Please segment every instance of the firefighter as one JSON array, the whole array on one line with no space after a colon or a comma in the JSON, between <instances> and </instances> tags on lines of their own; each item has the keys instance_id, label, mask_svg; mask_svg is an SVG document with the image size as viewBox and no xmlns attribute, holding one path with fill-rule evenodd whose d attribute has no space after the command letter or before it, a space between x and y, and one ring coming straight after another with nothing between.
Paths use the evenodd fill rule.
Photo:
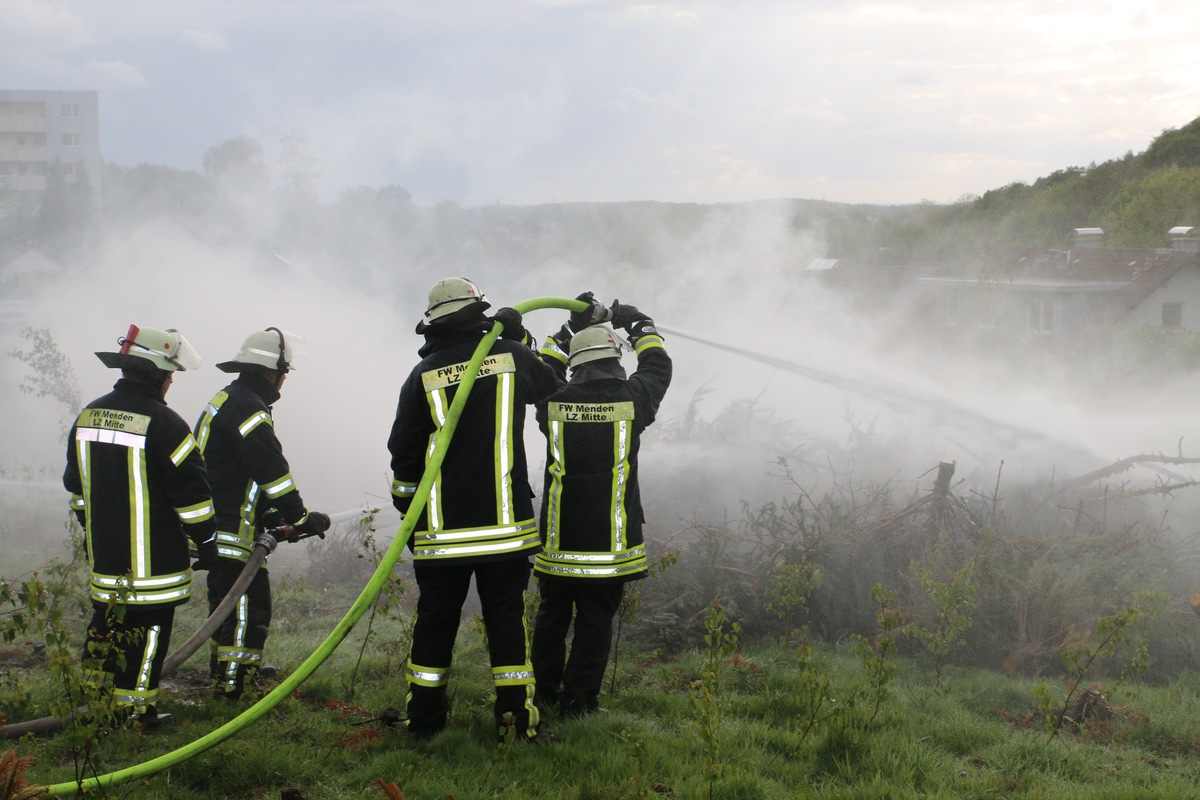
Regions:
<instances>
[{"instance_id":1,"label":"firefighter","mask_svg":"<svg viewBox=\"0 0 1200 800\"><path fill-rule=\"evenodd\" d=\"M539 730L524 614L524 598L530 575L530 557L540 548L523 441L525 407L548 396L558 385L555 371L537 357L517 310L503 307L490 319L483 314L491 305L472 280L456 276L438 281L429 292L427 312L415 331L425 336L420 359L402 386L388 447L391 457L393 505L403 514L407 512L454 397L461 373L496 320L503 324L502 336L493 345L466 402L437 477L409 541L419 593L411 650L407 668L407 731L418 739L433 736L445 727L448 713L447 687L454 643L470 581L474 577L486 630L495 693L494 716L501 739L512 729L519 742L548 738Z\"/></svg>"},{"instance_id":2,"label":"firefighter","mask_svg":"<svg viewBox=\"0 0 1200 800\"><path fill-rule=\"evenodd\" d=\"M570 381L537 408L537 421L547 440L546 469L541 518L543 550L534 558L540 596L533 637L532 656L537 688L536 704L544 710L555 705L564 716L578 716L599 710L598 697L611 646L613 619L622 600L625 583L643 578L647 570L640 496L638 459L641 433L652 423L672 377L672 363L652 320L633 306L612 303L611 325L625 330L637 358L637 370L628 379L620 361L622 343L607 324L581 328L572 320L543 345L542 357L564 373L570 366ZM569 660L566 653L566 635L574 624Z\"/></svg>"},{"instance_id":3,"label":"firefighter","mask_svg":"<svg viewBox=\"0 0 1200 800\"><path fill-rule=\"evenodd\" d=\"M287 525L296 533L321 534L330 527L330 516L306 508L274 428L272 409L304 343L301 337L274 327L248 334L235 358L215 365L225 373L236 373L238 377L212 398L195 425L195 436L208 467L216 513L218 558L208 573L207 587L210 615L218 606L239 577L252 552L256 537L265 530ZM262 682L274 669L263 670L263 654L271 619L271 587L265 560L237 605L212 636L210 673L216 696L235 700L248 690L261 690Z\"/></svg>"},{"instance_id":4,"label":"firefighter","mask_svg":"<svg viewBox=\"0 0 1200 800\"><path fill-rule=\"evenodd\" d=\"M114 723L137 722L144 730L154 728L171 717L157 712L159 681L170 640L176 607L190 599L193 569L208 569L216 559L214 509L204 461L187 422L167 406L165 398L175 372L199 368L200 357L178 330L131 327L118 341L120 351L95 353L106 367L122 370L111 392L91 402L78 416L69 434L63 483L71 498L71 506L85 532L93 615L87 629L82 666L84 677L96 690L111 690L116 711ZM200 556L193 566L189 555L189 538Z\"/></svg>"}]
</instances>

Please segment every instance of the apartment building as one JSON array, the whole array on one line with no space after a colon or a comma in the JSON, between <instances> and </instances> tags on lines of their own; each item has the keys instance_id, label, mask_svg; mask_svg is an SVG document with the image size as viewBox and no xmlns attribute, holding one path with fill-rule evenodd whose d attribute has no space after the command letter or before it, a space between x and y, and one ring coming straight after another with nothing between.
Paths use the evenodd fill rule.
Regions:
<instances>
[{"instance_id":1,"label":"apartment building","mask_svg":"<svg viewBox=\"0 0 1200 800\"><path fill-rule=\"evenodd\" d=\"M84 170L97 196L99 195L101 159L99 141L98 93L94 91L16 90L0 90L0 189L34 192L45 191L48 171L57 163L68 182L77 181Z\"/></svg>"}]
</instances>

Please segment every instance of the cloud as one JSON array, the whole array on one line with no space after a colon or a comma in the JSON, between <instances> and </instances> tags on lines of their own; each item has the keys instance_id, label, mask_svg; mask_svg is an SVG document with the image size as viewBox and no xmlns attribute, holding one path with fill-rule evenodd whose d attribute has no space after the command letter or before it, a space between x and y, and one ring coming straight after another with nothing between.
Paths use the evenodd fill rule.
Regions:
<instances>
[{"instance_id":1,"label":"cloud","mask_svg":"<svg viewBox=\"0 0 1200 800\"><path fill-rule=\"evenodd\" d=\"M129 64L122 61L87 61L82 70L93 86L99 89L134 89L148 86L149 82L138 69Z\"/></svg>"},{"instance_id":2,"label":"cloud","mask_svg":"<svg viewBox=\"0 0 1200 800\"><path fill-rule=\"evenodd\" d=\"M180 34L180 39L185 42L203 51L214 52L226 51L229 47L230 39L228 33L218 30L205 30L187 29Z\"/></svg>"},{"instance_id":3,"label":"cloud","mask_svg":"<svg viewBox=\"0 0 1200 800\"><path fill-rule=\"evenodd\" d=\"M0 15L0 74L6 75L6 88L31 88L12 84L14 79L30 72L41 76L61 74L65 64L49 54L69 51L91 44L93 40L84 18L63 8L61 4L45 2L41 0L5 0Z\"/></svg>"}]
</instances>

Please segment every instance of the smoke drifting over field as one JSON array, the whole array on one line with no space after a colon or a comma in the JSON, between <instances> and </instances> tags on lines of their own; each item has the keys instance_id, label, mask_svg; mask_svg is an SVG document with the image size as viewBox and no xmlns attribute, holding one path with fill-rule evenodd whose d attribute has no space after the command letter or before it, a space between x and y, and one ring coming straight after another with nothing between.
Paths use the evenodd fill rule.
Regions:
<instances>
[{"instance_id":1,"label":"smoke drifting over field","mask_svg":"<svg viewBox=\"0 0 1200 800\"><path fill-rule=\"evenodd\" d=\"M1011 368L997 369L982 358L935 355L893 319L855 315L839 296L804 278L802 267L825 250L812 233L795 233L781 205L757 204L716 209L704 226L681 237L664 227L653 236L652 268L613 259L605 242L516 267L493 264L486 246L439 241L437 231L426 231L434 258L364 266L299 252L206 243L164 215L110 236L91 263L40 285L18 318L7 318L0 329L4 353L22 347L21 327L47 328L72 361L85 402L107 391L117 376L91 353L114 348L129 324L180 328L205 359L201 370L178 375L167 402L190 423L229 377L211 366L234 355L246 333L272 325L304 335L310 352L289 378L275 412L276 426L307 503L334 512L388 503L388 457L385 444L400 384L415 361L421 339L413 332L430 285L444 275L465 274L479 281L495 308L539 296L573 296L583 290L637 305L677 335L667 335L677 375L644 450L644 490L654 526L661 530L681 524L683 516L717 516L788 491L777 476L779 456L801 465L825 463L831 449L862 479L896 480L925 491L931 478L920 479L940 461L956 461L964 489L990 489L1002 461L1006 480L1029 481L1086 471L1136 452L1174 452L1191 429L1186 390L1166 386L1149 400L1144 389L1122 401L1113 385L1097 400L1048 380L1025 384ZM56 485L62 466L61 407L16 392L28 369L7 357L0 366L5 409L2 494L9 514L5 537L28 535L13 527L16 506L66 503L52 491L30 492L14 480ZM541 337L562 323L561 311L530 313L526 327ZM531 424L526 434L537 491L543 443ZM61 538L61 526L38 524L44 534ZM806 474L819 485L822 472L816 467Z\"/></svg>"}]
</instances>

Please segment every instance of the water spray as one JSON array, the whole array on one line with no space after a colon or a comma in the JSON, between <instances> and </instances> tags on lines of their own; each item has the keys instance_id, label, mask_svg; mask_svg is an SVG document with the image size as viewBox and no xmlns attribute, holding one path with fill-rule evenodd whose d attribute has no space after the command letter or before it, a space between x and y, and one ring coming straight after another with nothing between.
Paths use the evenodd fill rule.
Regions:
<instances>
[{"instance_id":1,"label":"water spray","mask_svg":"<svg viewBox=\"0 0 1200 800\"><path fill-rule=\"evenodd\" d=\"M1052 445L1070 454L1094 457L1099 455L1089 448L1057 438L1036 429L1003 421L969 408L949 398L918 390L898 382L877 378L867 381L841 373L771 355L759 350L752 350L659 324L658 328L665 333L721 350L811 379L818 382L864 396L895 410L909 413L915 410L932 417L939 426L955 425L965 428L986 428L994 437L1001 438L1004 444L1018 446L1023 444Z\"/></svg>"}]
</instances>

